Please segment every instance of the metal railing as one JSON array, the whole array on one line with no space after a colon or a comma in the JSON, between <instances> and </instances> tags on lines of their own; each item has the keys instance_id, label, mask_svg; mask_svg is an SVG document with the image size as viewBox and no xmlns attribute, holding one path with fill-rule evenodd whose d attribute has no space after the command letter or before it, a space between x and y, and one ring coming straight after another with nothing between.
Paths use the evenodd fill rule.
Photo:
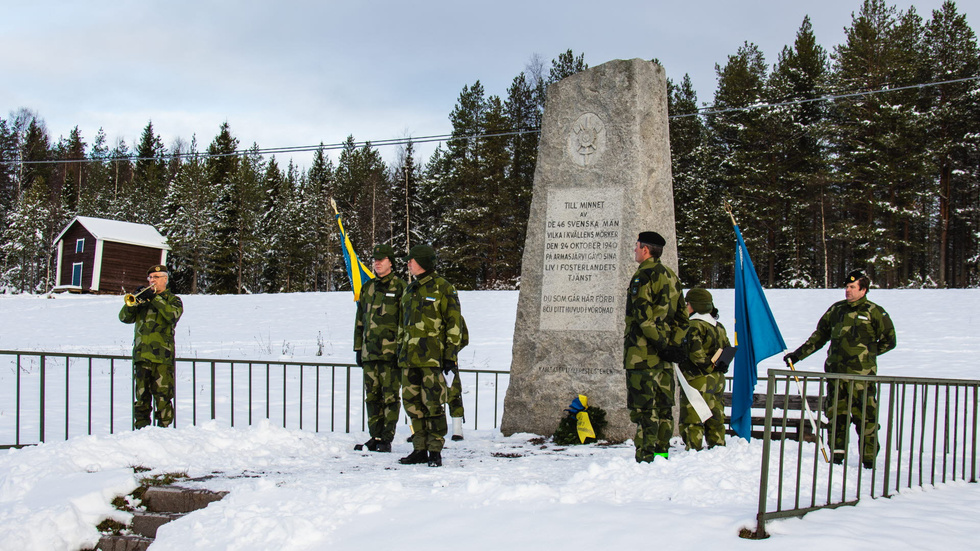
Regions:
<instances>
[{"instance_id":1,"label":"metal railing","mask_svg":"<svg viewBox=\"0 0 980 551\"><path fill-rule=\"evenodd\" d=\"M286 428L317 431L339 431L366 430L362 369L355 365L334 363L186 358L177 358L175 373L175 428L213 421L231 426L250 425L267 420ZM133 390L131 356L0 350L0 448L20 447L71 436L109 434L133 429ZM464 391L465 427L471 430L498 426L502 416L503 394L510 373L505 371L459 369Z\"/></svg>"},{"instance_id":2,"label":"metal railing","mask_svg":"<svg viewBox=\"0 0 980 551\"><path fill-rule=\"evenodd\" d=\"M754 537L764 539L766 520L804 515L815 510L856 504L862 498L888 497L904 489L959 480L976 482L978 466L978 424L980 381L946 379L860 376L770 369L767 383L766 410L757 525ZM845 449L833 450L837 427L825 414L832 396L845 397L849 403L856 403L862 413L873 400L877 401L877 429L870 437L863 432L857 437L852 422L846 423ZM788 423L798 423L799 434L810 421L805 414L791 420L784 416L774 424L773 410L788 409L791 394L816 395L819 407L813 412L818 442L796 441L774 436L775 431L786 435ZM881 446L876 454L861 451Z\"/></svg>"}]
</instances>

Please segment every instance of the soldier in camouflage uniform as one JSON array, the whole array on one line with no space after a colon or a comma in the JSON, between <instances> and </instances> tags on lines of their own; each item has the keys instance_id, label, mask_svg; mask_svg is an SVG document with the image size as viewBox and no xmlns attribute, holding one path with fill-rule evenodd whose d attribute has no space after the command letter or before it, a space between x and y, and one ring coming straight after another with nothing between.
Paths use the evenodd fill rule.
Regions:
<instances>
[{"instance_id":1,"label":"soldier in camouflage uniform","mask_svg":"<svg viewBox=\"0 0 980 551\"><path fill-rule=\"evenodd\" d=\"M672 363L683 358L681 346L688 322L681 284L672 270L659 261L666 242L664 238L655 232L641 232L634 250L635 259L640 265L631 280L626 301L624 345L624 363L627 385L627 406L630 410L630 418L637 426L634 442L636 448L635 457L637 462L650 462L657 456L667 458L670 439L673 433L674 376Z\"/></svg>"},{"instance_id":2,"label":"soldier in camouflage uniform","mask_svg":"<svg viewBox=\"0 0 980 551\"><path fill-rule=\"evenodd\" d=\"M896 332L890 317L884 309L865 298L871 282L861 270L848 273L845 283L845 300L833 304L821 318L814 333L797 349L784 357L784 361L791 366L815 352L830 342L825 368L825 372L877 376L877 357L896 347ZM846 453L848 423L853 423L863 443L862 462L866 468L872 467L880 447L877 440L877 391L875 383L840 379L828 382L828 399L826 413L831 422L835 463L842 463Z\"/></svg>"},{"instance_id":3,"label":"soldier in camouflage uniform","mask_svg":"<svg viewBox=\"0 0 980 551\"><path fill-rule=\"evenodd\" d=\"M174 421L175 371L175 327L183 312L182 300L167 289L168 271L166 266L156 265L148 269L148 280L154 292L152 299L132 305L124 305L119 314L119 319L124 323L135 324L134 333L133 359L135 396L134 411L134 428L138 429L150 425L152 412L158 426L167 427Z\"/></svg>"},{"instance_id":4,"label":"soldier in camouflage uniform","mask_svg":"<svg viewBox=\"0 0 980 551\"><path fill-rule=\"evenodd\" d=\"M442 451L448 429L445 411L448 395L445 375L457 368L457 355L463 342L461 310L457 293L453 286L435 272L435 252L430 246L418 245L411 249L408 256L408 269L416 279L408 285L402 299L401 308L402 321L399 326L398 341L398 362L402 372L402 396L405 409L412 422L414 452L398 461L404 464L428 463L430 467L442 466Z\"/></svg>"},{"instance_id":5,"label":"soldier in camouflage uniform","mask_svg":"<svg viewBox=\"0 0 980 551\"><path fill-rule=\"evenodd\" d=\"M724 405L723 396L728 365L712 362L712 358L718 350L731 346L725 328L717 319L717 311L714 307L711 294L701 287L689 290L686 297L689 324L684 340L685 359L679 363L679 368L689 384L702 395L712 414L708 420L702 421L685 394L681 392L680 433L687 449L702 450L702 438L706 441L709 448L725 445Z\"/></svg>"},{"instance_id":6,"label":"soldier in camouflage uniform","mask_svg":"<svg viewBox=\"0 0 980 551\"><path fill-rule=\"evenodd\" d=\"M373 252L375 277L363 285L358 299L353 345L357 364L362 367L370 438L363 446L371 451L390 452L401 405L399 396L401 375L397 360L397 337L401 299L406 285L403 280L394 275L392 268L394 253L391 245L376 245Z\"/></svg>"}]
</instances>

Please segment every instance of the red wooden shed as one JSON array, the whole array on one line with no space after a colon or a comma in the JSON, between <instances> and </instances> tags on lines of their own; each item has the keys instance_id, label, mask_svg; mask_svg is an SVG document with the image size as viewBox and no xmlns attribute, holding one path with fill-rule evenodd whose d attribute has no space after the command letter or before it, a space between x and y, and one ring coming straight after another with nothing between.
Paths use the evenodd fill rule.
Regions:
<instances>
[{"instance_id":1,"label":"red wooden shed","mask_svg":"<svg viewBox=\"0 0 980 551\"><path fill-rule=\"evenodd\" d=\"M167 254L170 248L163 237L156 228L150 225L81 216L76 216L53 241L56 251L56 266L55 291L65 291L116 294L134 291L138 286L146 285L146 270L153 264L166 264Z\"/></svg>"}]
</instances>

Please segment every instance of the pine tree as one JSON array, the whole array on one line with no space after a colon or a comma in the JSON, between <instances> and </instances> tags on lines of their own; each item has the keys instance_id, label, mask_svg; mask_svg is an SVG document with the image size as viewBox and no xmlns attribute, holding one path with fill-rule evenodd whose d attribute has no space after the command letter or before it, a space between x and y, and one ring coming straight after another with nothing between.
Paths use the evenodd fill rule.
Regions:
<instances>
[{"instance_id":1,"label":"pine tree","mask_svg":"<svg viewBox=\"0 0 980 551\"><path fill-rule=\"evenodd\" d=\"M926 191L927 156L924 147L924 126L919 112L921 100L917 91L896 91L867 95L835 103L831 112L834 123L834 158L838 176L836 194L844 199L836 227L830 233L839 244L837 266L832 266L831 279L837 281L849 268L867 268L877 285L888 287L909 281L909 261L922 252L921 245L929 240L925 232L932 199ZM865 0L859 12L853 16L851 26L845 30L846 41L834 49L834 85L840 91L875 90L917 83L924 77L921 20L912 9L904 14L878 0Z\"/></svg>"},{"instance_id":2,"label":"pine tree","mask_svg":"<svg viewBox=\"0 0 980 551\"><path fill-rule=\"evenodd\" d=\"M263 177L264 201L259 225L264 259L262 275L262 287L265 292L275 293L287 290L284 264L285 266L289 257L287 231L284 221L291 197L290 191L286 185L285 177L279 167L274 155L266 165L265 173Z\"/></svg>"},{"instance_id":3,"label":"pine tree","mask_svg":"<svg viewBox=\"0 0 980 551\"><path fill-rule=\"evenodd\" d=\"M52 178L52 166L46 162L52 160L52 155L49 136L44 122L36 116L32 116L27 124L26 131L20 141L21 147L20 159L25 162L22 164L21 187L18 194L22 193L38 182L44 182L44 185L49 185Z\"/></svg>"},{"instance_id":4,"label":"pine tree","mask_svg":"<svg viewBox=\"0 0 980 551\"><path fill-rule=\"evenodd\" d=\"M95 137L88 156L88 161L85 165L86 182L80 191L78 206L78 215L98 217L110 217L113 194L109 163L109 152L104 131L101 127Z\"/></svg>"},{"instance_id":5,"label":"pine tree","mask_svg":"<svg viewBox=\"0 0 980 551\"><path fill-rule=\"evenodd\" d=\"M332 162L325 154L322 142L314 156L313 163L306 176L305 186L303 188L303 204L306 217L311 223L309 234L310 252L309 267L312 291L324 291L331 290L333 283L332 266L336 264L339 258L338 233L334 215L330 202L335 169Z\"/></svg>"},{"instance_id":6,"label":"pine tree","mask_svg":"<svg viewBox=\"0 0 980 551\"><path fill-rule=\"evenodd\" d=\"M133 172L132 156L125 141L120 138L109 155L110 178L112 183L112 205L108 218L126 221L139 222L132 216L131 199Z\"/></svg>"},{"instance_id":7,"label":"pine tree","mask_svg":"<svg viewBox=\"0 0 980 551\"><path fill-rule=\"evenodd\" d=\"M360 258L367 258L375 243L382 243L390 239L391 210L388 195L391 186L387 179L388 171L378 151L368 143L358 148L353 136L349 136L341 153L335 173L333 192L346 230ZM347 279L345 274L340 280Z\"/></svg>"},{"instance_id":8,"label":"pine tree","mask_svg":"<svg viewBox=\"0 0 980 551\"><path fill-rule=\"evenodd\" d=\"M701 160L705 152L707 133L703 120L698 114L697 96L689 77L686 73L679 87L668 79L668 112L671 117L669 127L673 184L675 219L679 265L678 276L686 286L700 286L713 287L717 285L719 263L731 255L719 245L728 241L721 236L722 231L729 231L721 210L721 191L718 180L706 177Z\"/></svg>"},{"instance_id":9,"label":"pine tree","mask_svg":"<svg viewBox=\"0 0 980 551\"><path fill-rule=\"evenodd\" d=\"M410 139L400 153L398 162L392 169L389 197L391 197L391 213L390 244L396 252L401 251L407 252L411 246L424 242L420 231L421 217L423 206L419 195L422 182L421 168L416 164L414 144Z\"/></svg>"},{"instance_id":10,"label":"pine tree","mask_svg":"<svg viewBox=\"0 0 980 551\"><path fill-rule=\"evenodd\" d=\"M160 137L154 133L151 120L143 130L140 141L136 150L136 159L134 168L132 193L130 197L131 211L131 216L134 221L155 225L162 221L164 200L167 190L167 171L165 155L165 148Z\"/></svg>"},{"instance_id":11,"label":"pine tree","mask_svg":"<svg viewBox=\"0 0 980 551\"><path fill-rule=\"evenodd\" d=\"M214 247L209 256L209 283L208 292L219 294L236 293L241 291L239 273L240 248L237 238L240 233L243 215L239 201L238 187L239 157L237 153L238 140L232 136L228 123L224 122L221 126L219 133L208 147L205 165L208 182L216 190L215 213L216 223L213 243Z\"/></svg>"},{"instance_id":12,"label":"pine tree","mask_svg":"<svg viewBox=\"0 0 980 551\"><path fill-rule=\"evenodd\" d=\"M168 262L171 270L171 281L175 290L195 294L207 287L207 271L210 252L213 248L215 214L214 209L216 194L207 177L206 162L197 149L197 139L193 137L185 159L182 163L173 184L168 190L167 211L172 214L161 225L160 231L166 236L171 249Z\"/></svg>"},{"instance_id":13,"label":"pine tree","mask_svg":"<svg viewBox=\"0 0 980 551\"><path fill-rule=\"evenodd\" d=\"M938 224L936 271L936 283L939 287L977 285L976 260L980 254L980 190L980 171L976 162L980 148L980 136L977 132L976 121L980 120L980 80L940 85L927 89L928 105L924 111L927 126L928 148L933 158L938 188ZM932 19L925 27L925 49L930 82L974 78L980 76L980 56L976 35L967 23L965 15L959 14L954 3L947 0L940 9L933 12Z\"/></svg>"},{"instance_id":14,"label":"pine tree","mask_svg":"<svg viewBox=\"0 0 980 551\"><path fill-rule=\"evenodd\" d=\"M469 236L474 232L475 214L473 210L481 205L481 187L484 183L480 162L480 136L483 132L486 101L482 84L478 80L471 86L464 86L450 118L453 127L452 138L446 142L445 169L444 181L440 183L441 195L436 198L436 210L441 213L441 223L433 233L433 243L440 255L440 270L459 288L468 289L480 284L484 276L482 263L476 258L484 244L471 241Z\"/></svg>"},{"instance_id":15,"label":"pine tree","mask_svg":"<svg viewBox=\"0 0 980 551\"><path fill-rule=\"evenodd\" d=\"M517 271L519 275L523 254L523 249L526 238L527 221L529 217L536 165L539 136L537 132L540 128L542 114L535 101L533 88L523 72L513 80L508 92L505 109L510 131L516 133L510 137L510 154L511 160L508 172L508 186L512 202L509 207L510 221L516 231L514 236L515 244L519 247Z\"/></svg>"},{"instance_id":16,"label":"pine tree","mask_svg":"<svg viewBox=\"0 0 980 551\"><path fill-rule=\"evenodd\" d=\"M0 286L11 287L22 292L44 292L50 287L49 260L51 251L50 238L50 198L44 176L32 175L32 185L21 194L16 207L7 217L7 230L4 243L0 247L5 263L0 278Z\"/></svg>"},{"instance_id":17,"label":"pine tree","mask_svg":"<svg viewBox=\"0 0 980 551\"><path fill-rule=\"evenodd\" d=\"M77 125L71 132L67 140L61 140L58 147L58 157L64 162L57 165L54 177L55 181L59 182L60 206L57 210L59 221L67 222L77 213L83 189L86 183L87 172L86 163L81 162L86 159L85 150L86 145L82 138Z\"/></svg>"},{"instance_id":18,"label":"pine tree","mask_svg":"<svg viewBox=\"0 0 980 551\"><path fill-rule=\"evenodd\" d=\"M794 46L783 48L768 84L768 98L774 103L801 101L806 102L775 107L771 112L773 142L780 156L780 188L775 195L783 219L779 233L781 269L776 281L781 285L807 287L818 283L824 286L829 284L826 268L826 249L822 237L825 225L825 211L820 207L829 201L827 187L829 169L823 144L826 113L825 103L816 100L826 92L829 69L828 54L817 44L810 20L806 17L797 33Z\"/></svg>"},{"instance_id":19,"label":"pine tree","mask_svg":"<svg viewBox=\"0 0 980 551\"><path fill-rule=\"evenodd\" d=\"M719 200L730 200L748 246L753 252L753 259L763 284L773 285L775 280L777 253L775 246L781 215L773 201L778 184L779 171L774 165L775 144L770 132L772 127L768 114L762 109L750 108L755 105L766 103L767 68L761 50L754 44L744 43L734 55L730 55L724 68L716 65L719 83L714 102L715 109L721 110L707 116L713 142L709 145L708 166L717 166L717 173L709 175L709 186L720 186Z\"/></svg>"}]
</instances>

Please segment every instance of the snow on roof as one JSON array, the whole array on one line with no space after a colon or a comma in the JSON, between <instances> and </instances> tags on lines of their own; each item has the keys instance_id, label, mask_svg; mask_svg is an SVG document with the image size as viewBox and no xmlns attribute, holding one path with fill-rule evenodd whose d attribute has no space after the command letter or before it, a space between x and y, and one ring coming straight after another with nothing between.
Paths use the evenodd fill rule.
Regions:
<instances>
[{"instance_id":1,"label":"snow on roof","mask_svg":"<svg viewBox=\"0 0 980 551\"><path fill-rule=\"evenodd\" d=\"M58 242L69 228L77 221L96 238L101 240L163 249L170 250L165 237L153 226L146 224L141 224L82 216L77 216L72 222L67 225L55 239L54 243Z\"/></svg>"}]
</instances>

